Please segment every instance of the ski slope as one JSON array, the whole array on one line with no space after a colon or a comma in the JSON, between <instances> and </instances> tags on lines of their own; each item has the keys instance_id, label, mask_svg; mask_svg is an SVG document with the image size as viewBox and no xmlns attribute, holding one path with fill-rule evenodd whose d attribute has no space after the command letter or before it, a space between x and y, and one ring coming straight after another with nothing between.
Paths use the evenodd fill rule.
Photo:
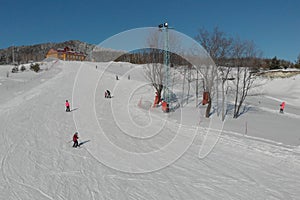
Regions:
<instances>
[{"instance_id":1,"label":"ski slope","mask_svg":"<svg viewBox=\"0 0 300 200\"><path fill-rule=\"evenodd\" d=\"M51 69L40 73L26 72L12 75L6 79L5 74L9 66L0 67L0 153L1 170L0 179L0 199L22 200L43 199L59 200L100 199L256 199L300 199L300 157L298 129L300 106L296 104L289 104L289 100L299 98L291 96L287 91L282 95L274 90L273 84L277 85L276 81L267 83L264 96L249 98L248 103L252 108L237 120L228 119L224 125L222 135L218 130L222 127L215 123L209 133L207 124L211 122L203 118L204 109L195 109L193 103L178 111L167 114L161 112L160 108L148 108L154 97L154 90L147 85L143 75L141 66L124 63L110 63L66 62L60 61L54 64L50 63ZM75 131L79 131L79 141L84 143L79 149L72 148L71 138ZM293 81L283 82L292 90L299 93L299 75ZM278 115L279 103L282 99L288 101L285 115ZM66 114L64 104L66 99L70 100L72 112ZM104 99L104 89L111 89L113 99ZM213 147L207 156L201 156L206 147ZM115 81L116 74L121 78ZM247 121L247 132L244 130ZM129 73L131 78L127 79Z\"/></svg>"}]
</instances>

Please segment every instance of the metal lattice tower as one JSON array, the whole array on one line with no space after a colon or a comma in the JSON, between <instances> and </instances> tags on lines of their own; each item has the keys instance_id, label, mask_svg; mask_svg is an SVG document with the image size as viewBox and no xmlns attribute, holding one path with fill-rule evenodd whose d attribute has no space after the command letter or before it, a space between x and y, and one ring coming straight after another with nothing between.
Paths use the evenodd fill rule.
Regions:
<instances>
[{"instance_id":1,"label":"metal lattice tower","mask_svg":"<svg viewBox=\"0 0 300 200\"><path fill-rule=\"evenodd\" d=\"M169 38L168 27L166 27L165 30L165 40L164 57L165 74L165 90L166 94L165 98L166 102L168 102L169 104L170 98L169 90L170 82L170 75L169 77L170 69L170 62L169 45Z\"/></svg>"},{"instance_id":2,"label":"metal lattice tower","mask_svg":"<svg viewBox=\"0 0 300 200\"><path fill-rule=\"evenodd\" d=\"M164 86L163 92L164 90L163 96L164 100L169 103L170 99L169 89L170 83L170 74L169 76L170 70L170 62L169 45L169 35L168 28L169 30L168 23L163 23L165 24L160 24L159 27L163 32L164 34L164 71L164 78L163 82Z\"/></svg>"}]
</instances>

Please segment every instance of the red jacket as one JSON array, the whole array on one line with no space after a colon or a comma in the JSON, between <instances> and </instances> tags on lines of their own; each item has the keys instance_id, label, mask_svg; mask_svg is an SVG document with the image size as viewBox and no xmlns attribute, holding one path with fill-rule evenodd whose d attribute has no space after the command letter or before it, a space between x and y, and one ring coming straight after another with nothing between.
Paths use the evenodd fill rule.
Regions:
<instances>
[{"instance_id":1,"label":"red jacket","mask_svg":"<svg viewBox=\"0 0 300 200\"><path fill-rule=\"evenodd\" d=\"M285 102L283 102L280 104L282 111L285 107Z\"/></svg>"},{"instance_id":2,"label":"red jacket","mask_svg":"<svg viewBox=\"0 0 300 200\"><path fill-rule=\"evenodd\" d=\"M78 136L79 135L75 134L73 136L73 142L76 142L78 140Z\"/></svg>"},{"instance_id":3,"label":"red jacket","mask_svg":"<svg viewBox=\"0 0 300 200\"><path fill-rule=\"evenodd\" d=\"M67 102L65 103L66 107L69 107L69 105L70 107L69 102Z\"/></svg>"}]
</instances>

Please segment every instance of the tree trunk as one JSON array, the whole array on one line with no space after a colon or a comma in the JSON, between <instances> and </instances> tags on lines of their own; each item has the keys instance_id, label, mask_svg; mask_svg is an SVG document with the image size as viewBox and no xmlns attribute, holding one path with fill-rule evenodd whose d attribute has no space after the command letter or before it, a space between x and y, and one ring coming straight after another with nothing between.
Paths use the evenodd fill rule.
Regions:
<instances>
[{"instance_id":1,"label":"tree trunk","mask_svg":"<svg viewBox=\"0 0 300 200\"><path fill-rule=\"evenodd\" d=\"M237 72L237 78L236 89L235 94L236 92L235 96L236 94L235 98L234 111L234 113L233 118L237 118L237 110L238 104L237 106L238 102L239 94L239 89L240 73L240 67L238 67Z\"/></svg>"},{"instance_id":2,"label":"tree trunk","mask_svg":"<svg viewBox=\"0 0 300 200\"><path fill-rule=\"evenodd\" d=\"M217 106L216 104L217 110L217 115L218 117L220 113L219 112L219 77L217 72L217 78L216 82L217 80L216 89L216 100L217 100L216 102Z\"/></svg>"},{"instance_id":3,"label":"tree trunk","mask_svg":"<svg viewBox=\"0 0 300 200\"><path fill-rule=\"evenodd\" d=\"M197 69L196 83L196 108L198 105L198 71Z\"/></svg>"},{"instance_id":4,"label":"tree trunk","mask_svg":"<svg viewBox=\"0 0 300 200\"><path fill-rule=\"evenodd\" d=\"M183 82L182 86L183 84L182 90L182 94L181 107L183 107L184 99L184 93L185 81L186 73L186 69L184 69L184 73Z\"/></svg>"},{"instance_id":5,"label":"tree trunk","mask_svg":"<svg viewBox=\"0 0 300 200\"><path fill-rule=\"evenodd\" d=\"M191 80L190 82L191 78L191 69L187 69L189 70L188 75L188 85L187 98L187 105L189 100L190 87L190 84Z\"/></svg>"},{"instance_id":6,"label":"tree trunk","mask_svg":"<svg viewBox=\"0 0 300 200\"><path fill-rule=\"evenodd\" d=\"M225 84L225 80L223 80L222 83L222 121L226 120L225 119L225 87L224 89Z\"/></svg>"},{"instance_id":7,"label":"tree trunk","mask_svg":"<svg viewBox=\"0 0 300 200\"><path fill-rule=\"evenodd\" d=\"M210 117L210 113L212 104L209 98L208 105L206 110L206 114L205 117L208 118Z\"/></svg>"},{"instance_id":8,"label":"tree trunk","mask_svg":"<svg viewBox=\"0 0 300 200\"><path fill-rule=\"evenodd\" d=\"M241 106L242 106L242 103L240 102L237 108L237 110L234 116L234 118L238 118Z\"/></svg>"}]
</instances>

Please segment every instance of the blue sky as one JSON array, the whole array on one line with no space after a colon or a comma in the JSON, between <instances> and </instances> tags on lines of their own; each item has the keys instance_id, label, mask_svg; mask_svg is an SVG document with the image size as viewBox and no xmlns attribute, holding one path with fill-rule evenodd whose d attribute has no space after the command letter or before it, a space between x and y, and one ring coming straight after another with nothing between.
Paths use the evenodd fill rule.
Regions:
<instances>
[{"instance_id":1,"label":"blue sky","mask_svg":"<svg viewBox=\"0 0 300 200\"><path fill-rule=\"evenodd\" d=\"M201 0L170 0L166 1L158 0L105 1L53 0L49 1L39 0L0 0L0 17L1 21L0 42L0 48L5 48L14 45L29 45L47 42L59 42L74 39L94 44L98 44L109 37L124 31L135 28L156 26L164 21L168 21L171 26L175 27L177 31L181 32L193 38L201 27L210 30L217 26L227 34L234 37L238 35L241 39L248 40L253 40L261 51L263 51L263 56L271 58L275 56L279 58L295 61L300 52L300 1L296 0L257 0L247 1L229 0L225 1Z\"/></svg>"}]
</instances>

